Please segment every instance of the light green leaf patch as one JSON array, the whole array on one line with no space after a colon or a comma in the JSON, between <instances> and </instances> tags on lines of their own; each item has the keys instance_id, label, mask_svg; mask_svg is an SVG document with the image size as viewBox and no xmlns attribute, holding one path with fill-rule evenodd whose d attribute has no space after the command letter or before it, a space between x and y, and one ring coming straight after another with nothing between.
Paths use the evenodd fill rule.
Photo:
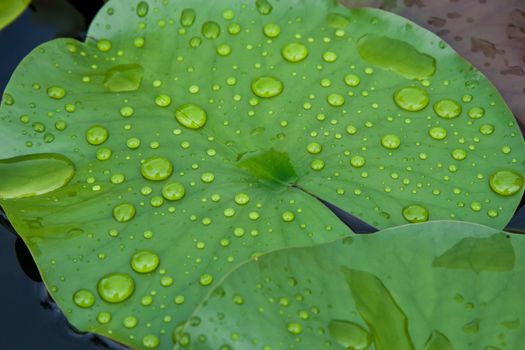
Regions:
<instances>
[{"instance_id":1,"label":"light green leaf patch","mask_svg":"<svg viewBox=\"0 0 525 350\"><path fill-rule=\"evenodd\" d=\"M32 252L52 294L72 324L79 329L99 333L136 348L172 348L172 332L188 318L217 282L245 260L273 250L331 242L352 232L316 198L330 202L381 229L405 223L449 218L483 223L500 229L507 223L523 192L524 141L507 107L491 84L433 35L399 17L378 10L347 10L329 1L299 0L275 1L113 1L109 2L91 25L86 44L70 39L54 40L35 49L18 67L4 94L0 115L0 204Z\"/></svg>"},{"instance_id":2,"label":"light green leaf patch","mask_svg":"<svg viewBox=\"0 0 525 350\"><path fill-rule=\"evenodd\" d=\"M511 235L483 226L467 223L440 221L387 229L376 234L350 237L314 247L287 249L261 256L232 272L198 309L185 327L179 329L179 339L188 340L192 349L294 349L458 350L471 349L520 349L525 346L524 325L525 304L521 296L525 280L525 236ZM489 246L495 246L494 254L485 253Z\"/></svg>"},{"instance_id":3,"label":"light green leaf patch","mask_svg":"<svg viewBox=\"0 0 525 350\"><path fill-rule=\"evenodd\" d=\"M7 26L19 16L23 13L23 12L30 4L31 0L2 0L0 4L0 30Z\"/></svg>"}]
</instances>

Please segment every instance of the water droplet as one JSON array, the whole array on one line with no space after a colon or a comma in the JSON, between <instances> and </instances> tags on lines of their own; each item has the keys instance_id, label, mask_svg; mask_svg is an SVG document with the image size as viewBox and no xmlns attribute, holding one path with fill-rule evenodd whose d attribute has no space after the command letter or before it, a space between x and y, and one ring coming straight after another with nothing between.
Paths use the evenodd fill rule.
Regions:
<instances>
[{"instance_id":1,"label":"water droplet","mask_svg":"<svg viewBox=\"0 0 525 350\"><path fill-rule=\"evenodd\" d=\"M371 344L372 340L371 336L366 329L359 325L355 323L350 321L338 320L334 320L329 322L329 330L330 334L344 349L355 350L364 350L369 348Z\"/></svg>"},{"instance_id":2,"label":"water droplet","mask_svg":"<svg viewBox=\"0 0 525 350\"><path fill-rule=\"evenodd\" d=\"M295 217L295 214L293 212L289 211L285 211L281 216L283 221L287 222L291 222L294 221Z\"/></svg>"},{"instance_id":3,"label":"water droplet","mask_svg":"<svg viewBox=\"0 0 525 350\"><path fill-rule=\"evenodd\" d=\"M402 214L406 221L410 222L411 223L417 223L424 222L428 221L429 217L429 213L427 209L425 207L418 205L412 205L405 207L402 212Z\"/></svg>"},{"instance_id":4,"label":"water droplet","mask_svg":"<svg viewBox=\"0 0 525 350\"><path fill-rule=\"evenodd\" d=\"M139 17L144 17L148 14L149 8L149 6L147 2L145 1L140 1L137 6L136 12Z\"/></svg>"},{"instance_id":5,"label":"water droplet","mask_svg":"<svg viewBox=\"0 0 525 350\"><path fill-rule=\"evenodd\" d=\"M243 193L239 193L235 196L234 200L236 204L241 205L246 205L250 201L250 197L247 194Z\"/></svg>"},{"instance_id":6,"label":"water droplet","mask_svg":"<svg viewBox=\"0 0 525 350\"><path fill-rule=\"evenodd\" d=\"M157 254L147 250L143 250L134 254L131 259L131 266L133 270L139 273L148 273L154 271L159 266L160 260Z\"/></svg>"},{"instance_id":7,"label":"water droplet","mask_svg":"<svg viewBox=\"0 0 525 350\"><path fill-rule=\"evenodd\" d=\"M213 173L209 172L206 172L201 175L201 180L205 183L212 183L214 181L215 177Z\"/></svg>"},{"instance_id":8,"label":"water droplet","mask_svg":"<svg viewBox=\"0 0 525 350\"><path fill-rule=\"evenodd\" d=\"M388 37L374 34L366 34L358 40L357 46L358 52L362 59L369 63L387 70L391 70L408 79L417 79L421 80L430 77L435 74L436 66L436 61L432 56L419 52L415 47L406 42Z\"/></svg>"},{"instance_id":9,"label":"water droplet","mask_svg":"<svg viewBox=\"0 0 525 350\"><path fill-rule=\"evenodd\" d=\"M160 94L162 95L158 95L155 99L155 104L160 107L164 108L169 106L171 103L171 97L165 94Z\"/></svg>"},{"instance_id":10,"label":"water droplet","mask_svg":"<svg viewBox=\"0 0 525 350\"><path fill-rule=\"evenodd\" d=\"M157 348L160 344L160 341L158 337L154 335L149 334L149 335L144 336L142 340L142 343L146 348L151 349Z\"/></svg>"},{"instance_id":11,"label":"water droplet","mask_svg":"<svg viewBox=\"0 0 525 350\"><path fill-rule=\"evenodd\" d=\"M4 200L36 196L45 194L58 189L68 184L75 174L75 168L73 164L67 157L56 154L37 154L35 155L22 156L4 160L0 160L0 199Z\"/></svg>"},{"instance_id":12,"label":"water droplet","mask_svg":"<svg viewBox=\"0 0 525 350\"><path fill-rule=\"evenodd\" d=\"M184 185L178 182L171 182L173 183L168 183L163 186L162 190L162 194L165 199L172 201L177 201L181 199L185 196L185 189Z\"/></svg>"},{"instance_id":13,"label":"water droplet","mask_svg":"<svg viewBox=\"0 0 525 350\"><path fill-rule=\"evenodd\" d=\"M340 107L344 105L345 103L345 99L342 95L333 93L335 94L331 94L327 97L327 101L331 106L336 107Z\"/></svg>"},{"instance_id":14,"label":"water droplet","mask_svg":"<svg viewBox=\"0 0 525 350\"><path fill-rule=\"evenodd\" d=\"M464 332L467 334L475 334L479 332L480 320L481 319L477 318L466 324L462 327L463 332Z\"/></svg>"},{"instance_id":15,"label":"water droplet","mask_svg":"<svg viewBox=\"0 0 525 350\"><path fill-rule=\"evenodd\" d=\"M355 156L353 156L350 161L351 166L355 168L359 168L363 167L366 163L366 161L364 157L357 155Z\"/></svg>"},{"instance_id":16,"label":"water droplet","mask_svg":"<svg viewBox=\"0 0 525 350\"><path fill-rule=\"evenodd\" d=\"M307 47L302 44L298 43L289 43L283 47L281 53L284 59L291 63L297 63L302 61L307 58L308 54L308 50Z\"/></svg>"},{"instance_id":17,"label":"water droplet","mask_svg":"<svg viewBox=\"0 0 525 350\"><path fill-rule=\"evenodd\" d=\"M452 157L456 160L460 161L465 159L467 157L467 153L465 150L461 149L454 149L451 153Z\"/></svg>"},{"instance_id":18,"label":"water droplet","mask_svg":"<svg viewBox=\"0 0 525 350\"><path fill-rule=\"evenodd\" d=\"M322 170L325 166L325 162L323 160L319 159L316 159L311 162L311 168L316 171L318 171Z\"/></svg>"},{"instance_id":19,"label":"water droplet","mask_svg":"<svg viewBox=\"0 0 525 350\"><path fill-rule=\"evenodd\" d=\"M473 119L478 119L482 118L485 114L485 110L483 108L479 107L472 107L474 108L469 109L468 114L469 117Z\"/></svg>"},{"instance_id":20,"label":"water droplet","mask_svg":"<svg viewBox=\"0 0 525 350\"><path fill-rule=\"evenodd\" d=\"M213 40L218 38L221 32L221 28L220 28L219 24L213 21L208 21L203 24L202 29L202 34L206 39Z\"/></svg>"},{"instance_id":21,"label":"water droplet","mask_svg":"<svg viewBox=\"0 0 525 350\"><path fill-rule=\"evenodd\" d=\"M86 133L86 139L89 144L94 145L100 145L104 143L108 138L109 134L108 130L104 127L99 125L95 125L90 128Z\"/></svg>"},{"instance_id":22,"label":"water droplet","mask_svg":"<svg viewBox=\"0 0 525 350\"><path fill-rule=\"evenodd\" d=\"M15 101L12 95L7 93L4 93L2 99L2 103L9 106L14 105Z\"/></svg>"},{"instance_id":23,"label":"water droplet","mask_svg":"<svg viewBox=\"0 0 525 350\"><path fill-rule=\"evenodd\" d=\"M105 53L110 51L112 47L112 44L110 40L106 39L99 39L96 45L98 50L101 52Z\"/></svg>"},{"instance_id":24,"label":"water droplet","mask_svg":"<svg viewBox=\"0 0 525 350\"><path fill-rule=\"evenodd\" d=\"M284 87L282 82L278 79L273 77L265 76L257 78L252 81L251 88L254 94L259 97L264 98L271 98L280 95L283 91Z\"/></svg>"},{"instance_id":25,"label":"water droplet","mask_svg":"<svg viewBox=\"0 0 525 350\"><path fill-rule=\"evenodd\" d=\"M433 139L438 140L442 140L446 138L447 136L447 130L441 127L434 127L429 130L429 134Z\"/></svg>"},{"instance_id":26,"label":"water droplet","mask_svg":"<svg viewBox=\"0 0 525 350\"><path fill-rule=\"evenodd\" d=\"M218 46L216 52L221 56L228 56L230 53L231 55L232 50L231 46L230 46L226 44L222 44Z\"/></svg>"},{"instance_id":27,"label":"water droplet","mask_svg":"<svg viewBox=\"0 0 525 350\"><path fill-rule=\"evenodd\" d=\"M267 15L270 14L273 8L271 4L270 4L268 0L256 0L256 8L259 13L263 15Z\"/></svg>"},{"instance_id":28,"label":"water droplet","mask_svg":"<svg viewBox=\"0 0 525 350\"><path fill-rule=\"evenodd\" d=\"M427 92L421 88L415 87L406 87L398 90L394 95L394 101L398 107L404 110L411 112L416 112L422 110L428 106L430 100Z\"/></svg>"},{"instance_id":29,"label":"water droplet","mask_svg":"<svg viewBox=\"0 0 525 350\"><path fill-rule=\"evenodd\" d=\"M138 321L136 317L132 316L126 316L128 317L124 318L123 323L124 327L131 329L135 327L138 323Z\"/></svg>"},{"instance_id":30,"label":"water droplet","mask_svg":"<svg viewBox=\"0 0 525 350\"><path fill-rule=\"evenodd\" d=\"M396 135L391 134L387 134L382 137L381 142L382 146L387 149L394 150L399 148L401 144L401 142L400 138Z\"/></svg>"},{"instance_id":31,"label":"water droplet","mask_svg":"<svg viewBox=\"0 0 525 350\"><path fill-rule=\"evenodd\" d=\"M269 38L275 38L279 36L281 32L280 26L274 23L270 23L266 25L265 25L263 29L264 34Z\"/></svg>"},{"instance_id":32,"label":"water droplet","mask_svg":"<svg viewBox=\"0 0 525 350\"><path fill-rule=\"evenodd\" d=\"M184 9L181 14L180 22L183 27L188 27L192 26L195 21L196 17L196 13L195 10L191 9Z\"/></svg>"},{"instance_id":33,"label":"water droplet","mask_svg":"<svg viewBox=\"0 0 525 350\"><path fill-rule=\"evenodd\" d=\"M118 205L114 208L112 213L115 220L122 223L127 222L131 220L135 217L136 211L135 207L132 204L128 203L123 203Z\"/></svg>"},{"instance_id":34,"label":"water droplet","mask_svg":"<svg viewBox=\"0 0 525 350\"><path fill-rule=\"evenodd\" d=\"M307 151L312 154L317 154L321 153L322 149L322 146L318 143L309 143L307 147Z\"/></svg>"},{"instance_id":35,"label":"water droplet","mask_svg":"<svg viewBox=\"0 0 525 350\"><path fill-rule=\"evenodd\" d=\"M204 286L208 286L212 284L213 282L213 276L209 274L202 274L199 280L200 285Z\"/></svg>"},{"instance_id":36,"label":"water droplet","mask_svg":"<svg viewBox=\"0 0 525 350\"><path fill-rule=\"evenodd\" d=\"M186 104L177 108L175 116L178 122L182 125L187 128L194 129L200 129L206 124L207 120L207 114L205 110L199 106L194 104Z\"/></svg>"},{"instance_id":37,"label":"water droplet","mask_svg":"<svg viewBox=\"0 0 525 350\"><path fill-rule=\"evenodd\" d=\"M361 80L360 77L354 74L349 74L345 76L344 81L345 79L345 84L351 87L356 87L360 84Z\"/></svg>"},{"instance_id":38,"label":"water droplet","mask_svg":"<svg viewBox=\"0 0 525 350\"><path fill-rule=\"evenodd\" d=\"M522 189L524 182L523 177L519 174L513 171L509 170L501 170L494 173L490 176L489 183L490 187L492 191L499 195L504 196L511 196L517 193Z\"/></svg>"},{"instance_id":39,"label":"water droplet","mask_svg":"<svg viewBox=\"0 0 525 350\"><path fill-rule=\"evenodd\" d=\"M101 324L106 324L110 322L112 318L111 314L108 312L107 312L103 311L105 312L100 312L97 316L97 322L99 322Z\"/></svg>"},{"instance_id":40,"label":"water droplet","mask_svg":"<svg viewBox=\"0 0 525 350\"><path fill-rule=\"evenodd\" d=\"M87 308L91 307L94 304L95 300L94 294L90 292L91 291L84 289L83 289L76 291L73 297L73 302L79 307L83 308Z\"/></svg>"},{"instance_id":41,"label":"water droplet","mask_svg":"<svg viewBox=\"0 0 525 350\"><path fill-rule=\"evenodd\" d=\"M167 159L163 157L151 157L142 162L141 167L141 173L143 177L149 180L154 181L161 181L166 179L171 176L173 170L173 166L171 162Z\"/></svg>"},{"instance_id":42,"label":"water droplet","mask_svg":"<svg viewBox=\"0 0 525 350\"><path fill-rule=\"evenodd\" d=\"M50 98L59 100L65 97L66 93L66 92L63 88L56 86L52 86L47 89L47 93Z\"/></svg>"},{"instance_id":43,"label":"water droplet","mask_svg":"<svg viewBox=\"0 0 525 350\"><path fill-rule=\"evenodd\" d=\"M287 327L289 333L296 335L298 335L302 333L302 325L298 323L289 323Z\"/></svg>"},{"instance_id":44,"label":"water droplet","mask_svg":"<svg viewBox=\"0 0 525 350\"><path fill-rule=\"evenodd\" d=\"M135 284L132 278L128 274L122 273L115 273L113 274L109 274L100 279L97 285L97 289L100 296L103 300L109 303L119 303L124 301L128 299L133 293L135 288Z\"/></svg>"},{"instance_id":45,"label":"water droplet","mask_svg":"<svg viewBox=\"0 0 525 350\"><path fill-rule=\"evenodd\" d=\"M446 119L453 119L457 117L461 114L462 110L461 105L457 102L453 100L448 99L444 99L434 104L434 110L439 117Z\"/></svg>"},{"instance_id":46,"label":"water droplet","mask_svg":"<svg viewBox=\"0 0 525 350\"><path fill-rule=\"evenodd\" d=\"M490 135L495 131L495 127L491 124L483 124L485 125L481 125L479 130L481 134L486 135Z\"/></svg>"},{"instance_id":47,"label":"water droplet","mask_svg":"<svg viewBox=\"0 0 525 350\"><path fill-rule=\"evenodd\" d=\"M137 64L129 64L125 65L119 65L112 68L107 71L105 75L104 81L104 85L108 91L115 92L124 92L135 91L140 88L143 76L144 71L143 67Z\"/></svg>"}]
</instances>

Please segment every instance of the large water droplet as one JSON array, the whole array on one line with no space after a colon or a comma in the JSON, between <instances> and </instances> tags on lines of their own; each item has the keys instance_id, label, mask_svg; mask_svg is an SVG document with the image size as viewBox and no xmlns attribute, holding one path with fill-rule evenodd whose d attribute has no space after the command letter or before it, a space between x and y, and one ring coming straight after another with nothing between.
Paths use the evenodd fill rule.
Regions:
<instances>
[{"instance_id":1,"label":"large water droplet","mask_svg":"<svg viewBox=\"0 0 525 350\"><path fill-rule=\"evenodd\" d=\"M329 323L329 329L330 335L336 339L336 341L346 349L355 350L364 350L369 348L371 344L372 339L370 333L361 326L355 323L350 321L338 320L334 320Z\"/></svg>"},{"instance_id":2,"label":"large water droplet","mask_svg":"<svg viewBox=\"0 0 525 350\"><path fill-rule=\"evenodd\" d=\"M406 221L410 222L411 223L417 223L424 222L428 221L429 217L429 213L427 209L425 207L418 205L412 205L405 207L402 212L402 214Z\"/></svg>"},{"instance_id":3,"label":"large water droplet","mask_svg":"<svg viewBox=\"0 0 525 350\"><path fill-rule=\"evenodd\" d=\"M432 56L419 52L415 47L406 42L388 37L374 34L367 34L360 38L357 44L358 52L362 59L369 63L387 70L391 70L408 79L424 79L434 75L436 68L436 61Z\"/></svg>"},{"instance_id":4,"label":"large water droplet","mask_svg":"<svg viewBox=\"0 0 525 350\"><path fill-rule=\"evenodd\" d=\"M461 114L462 110L461 105L457 102L453 100L448 99L444 99L434 104L434 110L439 117L446 119L453 119L457 117Z\"/></svg>"},{"instance_id":5,"label":"large water droplet","mask_svg":"<svg viewBox=\"0 0 525 350\"><path fill-rule=\"evenodd\" d=\"M213 40L219 37L221 30L219 24L213 21L208 21L203 24L202 29L202 34L206 39Z\"/></svg>"},{"instance_id":6,"label":"large water droplet","mask_svg":"<svg viewBox=\"0 0 525 350\"><path fill-rule=\"evenodd\" d=\"M194 23L196 18L196 14L195 10L191 9L184 9L181 14L180 22L183 27L190 27Z\"/></svg>"},{"instance_id":7,"label":"large water droplet","mask_svg":"<svg viewBox=\"0 0 525 350\"><path fill-rule=\"evenodd\" d=\"M17 157L0 161L0 199L11 199L35 196L45 194L58 189L68 184L75 174L75 168L73 164L67 157L56 154L38 154L32 155Z\"/></svg>"},{"instance_id":8,"label":"large water droplet","mask_svg":"<svg viewBox=\"0 0 525 350\"><path fill-rule=\"evenodd\" d=\"M271 4L270 4L268 0L256 0L256 8L259 13L263 15L267 15L270 14L273 8Z\"/></svg>"},{"instance_id":9,"label":"large water droplet","mask_svg":"<svg viewBox=\"0 0 525 350\"><path fill-rule=\"evenodd\" d=\"M429 130L429 134L433 139L438 140L442 140L446 138L447 136L447 130L441 127L434 127Z\"/></svg>"},{"instance_id":10,"label":"large water droplet","mask_svg":"<svg viewBox=\"0 0 525 350\"><path fill-rule=\"evenodd\" d=\"M298 335L302 333L302 325L299 323L289 323L287 327L289 333L293 334L294 335Z\"/></svg>"},{"instance_id":11,"label":"large water droplet","mask_svg":"<svg viewBox=\"0 0 525 350\"><path fill-rule=\"evenodd\" d=\"M283 47L281 53L284 59L291 63L295 63L300 62L307 58L308 54L308 50L307 47L302 44L298 43L289 43Z\"/></svg>"},{"instance_id":12,"label":"large water droplet","mask_svg":"<svg viewBox=\"0 0 525 350\"><path fill-rule=\"evenodd\" d=\"M59 100L65 97L66 93L66 91L62 88L57 86L53 86L47 89L47 93L50 98Z\"/></svg>"},{"instance_id":13,"label":"large water droplet","mask_svg":"<svg viewBox=\"0 0 525 350\"><path fill-rule=\"evenodd\" d=\"M178 122L182 125L188 128L193 129L197 129L201 128L206 124L207 120L207 114L205 110L199 106L194 104L186 104L177 108L175 116Z\"/></svg>"},{"instance_id":14,"label":"large water droplet","mask_svg":"<svg viewBox=\"0 0 525 350\"><path fill-rule=\"evenodd\" d=\"M140 1L137 6L136 12L139 17L144 17L148 14L149 8L149 6L147 2L145 1Z\"/></svg>"},{"instance_id":15,"label":"large water droplet","mask_svg":"<svg viewBox=\"0 0 525 350\"><path fill-rule=\"evenodd\" d=\"M262 76L252 81L251 88L254 94L259 97L264 98L271 98L277 96L281 94L284 88L283 83L279 79L272 77L266 76Z\"/></svg>"},{"instance_id":16,"label":"large water droplet","mask_svg":"<svg viewBox=\"0 0 525 350\"><path fill-rule=\"evenodd\" d=\"M173 170L173 166L171 162L167 159L163 157L152 157L145 160L141 165L141 173L143 177L149 180L156 181L161 181L166 179L171 176Z\"/></svg>"},{"instance_id":17,"label":"large water droplet","mask_svg":"<svg viewBox=\"0 0 525 350\"><path fill-rule=\"evenodd\" d=\"M140 88L144 71L143 67L137 64L129 64L127 65L122 65L116 66L110 69L106 72L104 81L104 85L109 91L114 92L125 92L134 91Z\"/></svg>"},{"instance_id":18,"label":"large water droplet","mask_svg":"<svg viewBox=\"0 0 525 350\"><path fill-rule=\"evenodd\" d=\"M428 106L430 100L427 92L419 87L406 87L398 90L394 95L394 101L398 107L404 110L412 112L416 112L422 110Z\"/></svg>"},{"instance_id":19,"label":"large water droplet","mask_svg":"<svg viewBox=\"0 0 525 350\"><path fill-rule=\"evenodd\" d=\"M272 23L268 23L270 24L265 25L263 29L264 34L269 38L275 38L279 36L281 32L280 26L276 24Z\"/></svg>"},{"instance_id":20,"label":"large water droplet","mask_svg":"<svg viewBox=\"0 0 525 350\"><path fill-rule=\"evenodd\" d=\"M157 336L149 334L149 335L144 336L142 340L142 344L147 348L149 349L153 349L157 348L160 344L160 340Z\"/></svg>"},{"instance_id":21,"label":"large water droplet","mask_svg":"<svg viewBox=\"0 0 525 350\"><path fill-rule=\"evenodd\" d=\"M381 142L382 146L387 149L394 150L399 148L401 144L401 140L400 139L397 135L391 134L387 134L382 137Z\"/></svg>"},{"instance_id":22,"label":"large water droplet","mask_svg":"<svg viewBox=\"0 0 525 350\"><path fill-rule=\"evenodd\" d=\"M124 301L130 297L133 293L135 288L135 284L133 279L127 274L123 273L113 273L106 276L99 280L97 287L98 292L101 298L105 301L109 303L119 303Z\"/></svg>"},{"instance_id":23,"label":"large water droplet","mask_svg":"<svg viewBox=\"0 0 525 350\"><path fill-rule=\"evenodd\" d=\"M135 217L136 211L135 207L132 204L128 203L123 203L118 205L113 209L112 213L113 217L117 222L121 222L122 223L127 222L131 220Z\"/></svg>"},{"instance_id":24,"label":"large water droplet","mask_svg":"<svg viewBox=\"0 0 525 350\"><path fill-rule=\"evenodd\" d=\"M143 250L134 254L131 259L131 266L133 270L139 273L148 273L153 271L159 266L160 260L157 254L147 250Z\"/></svg>"},{"instance_id":25,"label":"large water droplet","mask_svg":"<svg viewBox=\"0 0 525 350\"><path fill-rule=\"evenodd\" d=\"M492 191L499 195L504 196L511 196L517 193L522 189L524 182L523 177L519 174L513 171L509 170L501 170L494 173L490 176L489 183L490 187Z\"/></svg>"},{"instance_id":26,"label":"large water droplet","mask_svg":"<svg viewBox=\"0 0 525 350\"><path fill-rule=\"evenodd\" d=\"M86 133L86 139L89 144L94 145L100 145L104 143L108 138L109 134L108 130L104 127L99 125L95 125L90 128Z\"/></svg>"}]
</instances>

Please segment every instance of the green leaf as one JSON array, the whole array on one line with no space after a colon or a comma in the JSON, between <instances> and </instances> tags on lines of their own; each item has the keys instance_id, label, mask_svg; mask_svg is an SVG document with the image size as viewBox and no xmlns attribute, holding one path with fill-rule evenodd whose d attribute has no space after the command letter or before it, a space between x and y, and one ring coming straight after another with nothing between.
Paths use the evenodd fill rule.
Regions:
<instances>
[{"instance_id":1,"label":"green leaf","mask_svg":"<svg viewBox=\"0 0 525 350\"><path fill-rule=\"evenodd\" d=\"M522 296L525 282L525 236L508 234L478 224L442 221L387 229L377 234L352 236L314 247L286 249L261 256L233 271L201 305L187 325L179 329L179 339L191 339L190 349L326 349L438 350L461 349L522 349L525 345L523 318L525 307ZM485 254L488 244L495 244L497 255ZM444 263L453 253L453 265Z\"/></svg>"},{"instance_id":2,"label":"green leaf","mask_svg":"<svg viewBox=\"0 0 525 350\"><path fill-rule=\"evenodd\" d=\"M4 94L0 115L0 171L0 204L30 249L55 300L75 327L110 337L135 348L172 348L171 334L178 324L185 321L218 281L245 260L276 249L327 243L351 232L319 199L329 202L381 229L408 222L453 218L503 228L523 194L524 141L501 97L488 81L435 36L397 16L376 10L347 10L329 1L300 0L274 1L180 0L174 1L110 1L92 23L86 43L61 38L38 47L18 67ZM418 65L399 62L417 59ZM388 47L389 51L378 50L377 45Z\"/></svg>"},{"instance_id":3,"label":"green leaf","mask_svg":"<svg viewBox=\"0 0 525 350\"><path fill-rule=\"evenodd\" d=\"M20 16L30 3L30 0L3 0L0 4L0 30L7 26L19 16Z\"/></svg>"}]
</instances>

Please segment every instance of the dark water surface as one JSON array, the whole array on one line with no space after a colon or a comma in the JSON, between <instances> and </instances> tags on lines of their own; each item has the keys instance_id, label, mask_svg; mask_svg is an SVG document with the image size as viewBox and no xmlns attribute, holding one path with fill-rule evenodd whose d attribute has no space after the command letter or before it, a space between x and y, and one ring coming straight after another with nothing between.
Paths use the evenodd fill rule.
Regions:
<instances>
[{"instance_id":1,"label":"dark water surface","mask_svg":"<svg viewBox=\"0 0 525 350\"><path fill-rule=\"evenodd\" d=\"M0 348L10 350L57 349L86 350L109 349L124 349L123 347L97 336L75 332L50 298L43 284L27 249L2 215L0 219L0 299L2 303L0 322ZM56 37L74 37L81 40L85 34L86 27L103 2L102 0L33 0L32 8L27 10L21 17L0 33L0 92L3 91L12 73L22 58L38 45ZM522 199L522 208L511 222L508 230L525 233L525 210ZM443 1L444 6L453 7L462 1L456 0L452 2ZM501 0L502 6L505 1Z\"/></svg>"}]
</instances>

